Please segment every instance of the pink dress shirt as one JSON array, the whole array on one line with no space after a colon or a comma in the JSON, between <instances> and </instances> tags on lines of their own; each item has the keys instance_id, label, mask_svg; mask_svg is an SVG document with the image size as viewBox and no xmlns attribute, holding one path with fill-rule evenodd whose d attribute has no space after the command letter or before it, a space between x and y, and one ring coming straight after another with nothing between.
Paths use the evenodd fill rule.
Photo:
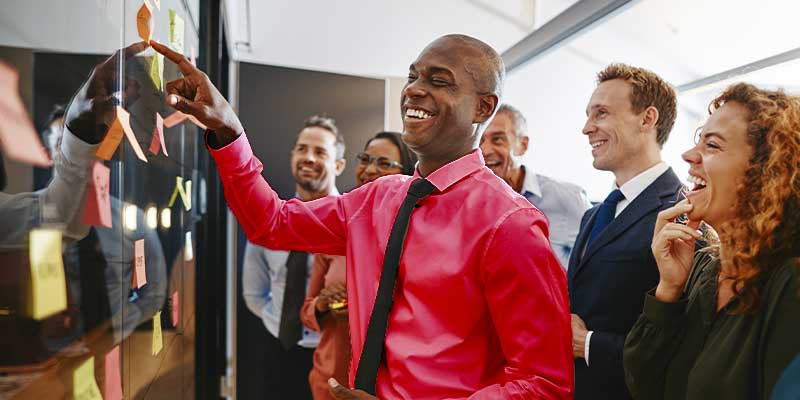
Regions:
<instances>
[{"instance_id":1,"label":"pink dress shirt","mask_svg":"<svg viewBox=\"0 0 800 400\"><path fill-rule=\"evenodd\" d=\"M331 376L343 383L347 381L351 352L348 321L343 318L339 319L335 318L329 313L318 315L316 311L317 296L323 288L335 283L345 284L346 257L315 254L314 263L308 286L306 298L302 308L300 317L304 325L310 329L321 333L320 340L313 357L313 366L309 376L309 382L314 400L334 400L329 390L328 380Z\"/></svg>"},{"instance_id":2,"label":"pink dress shirt","mask_svg":"<svg viewBox=\"0 0 800 400\"><path fill-rule=\"evenodd\" d=\"M394 301L388 324L384 359L377 378L377 394L380 399L537 399L572 398L573 366L570 319L565 275L549 245L547 221L542 213L485 167L481 153L476 150L434 171L427 177L438 190L422 201L412 214L397 279ZM251 241L272 249L294 249L323 254L346 255L350 334L353 353L349 383L353 384L379 282L386 244L395 216L411 182L420 176L388 175L338 197L327 197L310 202L282 201L261 176L262 164L253 154L245 133L233 142L211 153L217 163L227 201Z\"/></svg>"}]
</instances>

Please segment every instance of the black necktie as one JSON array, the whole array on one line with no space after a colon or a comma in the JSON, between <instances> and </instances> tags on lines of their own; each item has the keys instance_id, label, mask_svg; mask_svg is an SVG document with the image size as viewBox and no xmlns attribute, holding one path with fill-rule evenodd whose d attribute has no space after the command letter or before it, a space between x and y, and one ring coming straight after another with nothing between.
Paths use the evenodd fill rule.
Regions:
<instances>
[{"instance_id":1,"label":"black necktie","mask_svg":"<svg viewBox=\"0 0 800 400\"><path fill-rule=\"evenodd\" d=\"M614 218L616 213L617 203L625 198L621 191L618 189L613 190L603 202L599 208L591 231L587 242L587 246L591 244L594 239L599 235Z\"/></svg>"},{"instance_id":2,"label":"black necktie","mask_svg":"<svg viewBox=\"0 0 800 400\"><path fill-rule=\"evenodd\" d=\"M305 298L306 290L306 282L308 263L308 252L291 251L288 257L286 265L287 269L286 282L283 300L279 330L279 340L285 349L289 349L296 345L301 336L301 325L299 316L301 308Z\"/></svg>"},{"instance_id":3,"label":"black necktie","mask_svg":"<svg viewBox=\"0 0 800 400\"><path fill-rule=\"evenodd\" d=\"M380 363L383 356L384 344L390 310L393 302L393 295L397 274L410 218L415 205L421 200L433 192L435 188L428 180L419 178L410 185L407 195L398 211L391 230L384 258L381 276L374 306L370 319L363 349L359 362L355 380L355 387L374 395L376 394L376 379Z\"/></svg>"}]
</instances>

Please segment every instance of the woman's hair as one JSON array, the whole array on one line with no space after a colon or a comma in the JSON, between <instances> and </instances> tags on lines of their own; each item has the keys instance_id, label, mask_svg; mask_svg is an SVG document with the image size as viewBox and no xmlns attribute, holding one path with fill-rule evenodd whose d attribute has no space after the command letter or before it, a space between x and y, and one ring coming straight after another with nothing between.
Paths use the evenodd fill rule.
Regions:
<instances>
[{"instance_id":1,"label":"woman's hair","mask_svg":"<svg viewBox=\"0 0 800 400\"><path fill-rule=\"evenodd\" d=\"M402 165L402 174L407 175L413 175L417 160L417 155L401 140L401 133L395 132L383 131L378 133L367 141L364 148L365 150L373 140L380 139L385 139L390 141L398 148L401 158L399 161Z\"/></svg>"},{"instance_id":2,"label":"woman's hair","mask_svg":"<svg viewBox=\"0 0 800 400\"><path fill-rule=\"evenodd\" d=\"M737 188L736 219L725 223L723 228L727 234L719 239L726 252L722 254L732 267L734 290L740 296L741 302L734 312L743 313L751 311L758 306L762 281L771 270L779 266L788 258L796 255L800 236L800 97L785 94L782 90L774 91L761 89L749 84L739 83L730 86L709 105L710 114L726 103L734 102L743 106L749 112L744 117L747 122L746 139L752 151L744 178Z\"/></svg>"}]
</instances>

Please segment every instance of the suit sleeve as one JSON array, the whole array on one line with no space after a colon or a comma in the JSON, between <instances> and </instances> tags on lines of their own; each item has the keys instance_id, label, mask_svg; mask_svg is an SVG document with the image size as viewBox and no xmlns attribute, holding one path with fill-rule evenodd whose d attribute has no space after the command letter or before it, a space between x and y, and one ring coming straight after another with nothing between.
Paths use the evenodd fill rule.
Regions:
<instances>
[{"instance_id":1,"label":"suit sleeve","mask_svg":"<svg viewBox=\"0 0 800 400\"><path fill-rule=\"evenodd\" d=\"M251 242L274 250L297 250L323 254L346 255L346 219L344 207L344 196L330 196L309 202L303 202L297 199L282 201L261 175L264 166L254 155L245 134L241 134L236 140L219 149L208 148L217 163L227 202Z\"/></svg>"},{"instance_id":2,"label":"suit sleeve","mask_svg":"<svg viewBox=\"0 0 800 400\"><path fill-rule=\"evenodd\" d=\"M573 389L573 364L571 346L571 329L565 275L548 243L546 220L538 210L525 208L509 214L496 230L482 258L481 273L490 314L507 362L506 374L512 378L506 382L488 386L473 394L469 399L561 399L571 398Z\"/></svg>"}]
</instances>

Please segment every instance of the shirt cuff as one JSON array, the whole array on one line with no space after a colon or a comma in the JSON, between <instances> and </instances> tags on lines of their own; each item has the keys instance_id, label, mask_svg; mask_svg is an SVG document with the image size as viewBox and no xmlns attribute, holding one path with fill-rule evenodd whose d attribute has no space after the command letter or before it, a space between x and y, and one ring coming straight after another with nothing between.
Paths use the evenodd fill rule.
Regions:
<instances>
[{"instance_id":1,"label":"shirt cuff","mask_svg":"<svg viewBox=\"0 0 800 400\"><path fill-rule=\"evenodd\" d=\"M214 148L210 145L209 140L210 131L206 131L205 139L207 147L211 155L219 166L224 167L235 168L244 164L252 158L253 154L252 150L246 135L244 132L233 141L219 148Z\"/></svg>"},{"instance_id":2,"label":"shirt cuff","mask_svg":"<svg viewBox=\"0 0 800 400\"><path fill-rule=\"evenodd\" d=\"M683 296L677 302L673 303L662 302L655 297L655 289L652 290L646 294L643 309L643 314L647 319L655 324L663 327L667 327L671 325L678 319L684 315L688 301L687 297Z\"/></svg>"},{"instance_id":3,"label":"shirt cuff","mask_svg":"<svg viewBox=\"0 0 800 400\"><path fill-rule=\"evenodd\" d=\"M584 350L584 359L587 366L588 368L589 364L589 357L590 351L589 353L590 345L590 340L593 333L593 331L588 331L588 332L585 339Z\"/></svg>"}]
</instances>

